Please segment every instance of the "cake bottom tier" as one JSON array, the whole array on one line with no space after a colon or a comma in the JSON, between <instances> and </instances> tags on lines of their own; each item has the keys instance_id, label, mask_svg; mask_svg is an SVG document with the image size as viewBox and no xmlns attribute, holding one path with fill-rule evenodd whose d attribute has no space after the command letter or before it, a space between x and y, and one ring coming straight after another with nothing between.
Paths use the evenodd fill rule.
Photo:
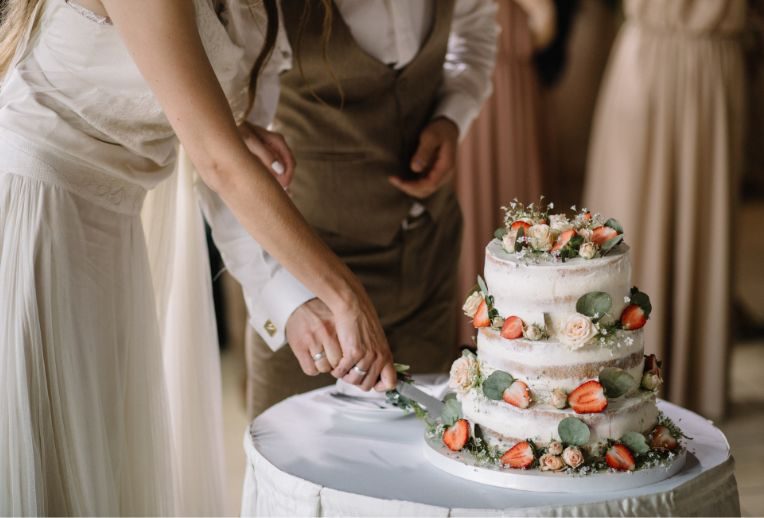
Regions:
<instances>
[{"instance_id":1,"label":"cake bottom tier","mask_svg":"<svg viewBox=\"0 0 764 518\"><path fill-rule=\"evenodd\" d=\"M474 424L479 425L484 438L489 445L501 449L505 449L522 440L532 440L539 446L544 446L553 441L559 441L558 426L560 421L567 417L576 417L588 425L591 433L589 446L593 446L608 439L618 440L628 432L649 433L658 422L658 411L654 394L650 392L642 392L630 397L610 401L608 407L604 412L593 414L578 414L570 409L561 410L543 404L526 409L520 409L501 401L488 400L479 390L471 390L459 397L464 417Z\"/></svg>"}]
</instances>

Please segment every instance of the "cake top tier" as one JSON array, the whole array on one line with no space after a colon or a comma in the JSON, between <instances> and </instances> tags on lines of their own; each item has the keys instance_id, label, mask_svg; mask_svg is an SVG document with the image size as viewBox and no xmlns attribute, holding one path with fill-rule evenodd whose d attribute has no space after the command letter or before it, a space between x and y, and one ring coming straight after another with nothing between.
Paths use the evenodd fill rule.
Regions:
<instances>
[{"instance_id":1,"label":"cake top tier","mask_svg":"<svg viewBox=\"0 0 764 518\"><path fill-rule=\"evenodd\" d=\"M592 213L586 209L578 210L575 206L571 207L571 215L564 213L553 213L554 203L543 204L543 196L538 204L525 205L515 200L504 208L504 226L496 231L495 236L507 254L519 262L538 265L563 262L571 260L590 260L609 255L619 249L619 245L623 242L623 229L617 220Z\"/></svg>"}]
</instances>

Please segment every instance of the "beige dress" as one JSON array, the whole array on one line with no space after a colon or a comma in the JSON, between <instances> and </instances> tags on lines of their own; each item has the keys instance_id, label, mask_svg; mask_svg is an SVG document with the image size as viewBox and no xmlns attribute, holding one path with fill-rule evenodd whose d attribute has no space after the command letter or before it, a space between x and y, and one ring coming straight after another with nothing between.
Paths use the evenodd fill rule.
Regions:
<instances>
[{"instance_id":1,"label":"beige dress","mask_svg":"<svg viewBox=\"0 0 764 518\"><path fill-rule=\"evenodd\" d=\"M626 20L614 46L595 117L584 199L589 208L621 220L632 248L635 284L650 295L655 309L646 328L648 352L655 352L665 360L666 397L711 417L719 417L725 409L727 361L730 341L731 253L734 236L734 210L741 159L744 101L744 67L740 36L746 17L746 0L626 0Z\"/></svg>"},{"instance_id":2,"label":"beige dress","mask_svg":"<svg viewBox=\"0 0 764 518\"><path fill-rule=\"evenodd\" d=\"M540 93L533 61L534 50L527 16L520 6L514 0L499 2L498 21L502 29L497 48L497 59L492 94L460 147L455 186L464 217L464 231L459 271L458 296L460 300L475 285L477 275L482 273L485 255L484 246L502 222L502 207L515 197L525 202L537 199L542 192L542 176L540 112ZM474 332L466 318L459 317L459 339L462 344L471 343Z\"/></svg>"}]
</instances>

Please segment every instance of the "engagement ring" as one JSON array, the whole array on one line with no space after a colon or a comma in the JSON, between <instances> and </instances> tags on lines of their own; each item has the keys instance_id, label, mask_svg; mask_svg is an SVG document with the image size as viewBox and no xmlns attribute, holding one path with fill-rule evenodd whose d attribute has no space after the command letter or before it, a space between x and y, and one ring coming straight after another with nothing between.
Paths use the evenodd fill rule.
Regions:
<instances>
[{"instance_id":1,"label":"engagement ring","mask_svg":"<svg viewBox=\"0 0 764 518\"><path fill-rule=\"evenodd\" d=\"M317 362L319 361L325 357L325 353L324 350L313 355L312 358L315 361L313 362Z\"/></svg>"},{"instance_id":2,"label":"engagement ring","mask_svg":"<svg viewBox=\"0 0 764 518\"><path fill-rule=\"evenodd\" d=\"M366 376L368 372L368 371L365 370L361 368L357 365L355 365L352 369L353 371L362 376Z\"/></svg>"}]
</instances>

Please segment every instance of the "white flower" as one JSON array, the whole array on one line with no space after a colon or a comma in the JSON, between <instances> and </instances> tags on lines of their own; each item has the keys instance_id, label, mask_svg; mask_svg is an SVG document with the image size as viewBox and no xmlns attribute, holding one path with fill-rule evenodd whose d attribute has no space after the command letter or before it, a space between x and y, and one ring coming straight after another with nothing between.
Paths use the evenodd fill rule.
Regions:
<instances>
[{"instance_id":1,"label":"white flower","mask_svg":"<svg viewBox=\"0 0 764 518\"><path fill-rule=\"evenodd\" d=\"M450 372L450 376L448 386L460 393L464 393L475 385L479 374L479 365L477 359L472 356L463 356L453 362Z\"/></svg>"},{"instance_id":2,"label":"white flower","mask_svg":"<svg viewBox=\"0 0 764 518\"><path fill-rule=\"evenodd\" d=\"M662 380L659 373L652 372L646 372L643 376L641 382L641 387L647 390L653 391L657 390L662 384Z\"/></svg>"},{"instance_id":3,"label":"white flower","mask_svg":"<svg viewBox=\"0 0 764 518\"><path fill-rule=\"evenodd\" d=\"M517 229L508 231L503 237L502 240L502 244L505 250L509 253L515 252L515 245L517 233Z\"/></svg>"},{"instance_id":4,"label":"white flower","mask_svg":"<svg viewBox=\"0 0 764 518\"><path fill-rule=\"evenodd\" d=\"M572 314L566 321L560 330L559 337L560 342L574 350L582 347L592 338L596 335L596 330L594 325L589 317L579 314Z\"/></svg>"},{"instance_id":5,"label":"white flower","mask_svg":"<svg viewBox=\"0 0 764 518\"><path fill-rule=\"evenodd\" d=\"M529 340L537 341L543 338L544 334L543 330L536 324L529 324L524 328L523 333L524 337Z\"/></svg>"},{"instance_id":6,"label":"white flower","mask_svg":"<svg viewBox=\"0 0 764 518\"><path fill-rule=\"evenodd\" d=\"M565 463L572 468L576 468L582 464L584 460L583 455L581 451L578 447L572 446L568 446L562 453L562 458Z\"/></svg>"},{"instance_id":7,"label":"white flower","mask_svg":"<svg viewBox=\"0 0 764 518\"><path fill-rule=\"evenodd\" d=\"M565 214L555 214L549 216L550 222L550 226L553 231L558 234L563 232L574 227L569 221Z\"/></svg>"},{"instance_id":8,"label":"white flower","mask_svg":"<svg viewBox=\"0 0 764 518\"><path fill-rule=\"evenodd\" d=\"M528 242L533 249L537 251L549 251L552 247L554 243L553 235L550 227L545 224L537 224L532 226L527 230L526 235Z\"/></svg>"},{"instance_id":9,"label":"white flower","mask_svg":"<svg viewBox=\"0 0 764 518\"><path fill-rule=\"evenodd\" d=\"M549 444L547 448L547 452L552 455L561 455L563 452L563 446L561 442L557 441L554 441Z\"/></svg>"},{"instance_id":10,"label":"white flower","mask_svg":"<svg viewBox=\"0 0 764 518\"><path fill-rule=\"evenodd\" d=\"M596 255L597 249L596 245L592 242L584 242L579 249L579 256L585 259L592 259Z\"/></svg>"},{"instance_id":11,"label":"white flower","mask_svg":"<svg viewBox=\"0 0 764 518\"><path fill-rule=\"evenodd\" d=\"M593 231L589 228L580 228L577 232L579 236L583 238L585 243L586 242L591 242Z\"/></svg>"},{"instance_id":12,"label":"white flower","mask_svg":"<svg viewBox=\"0 0 764 518\"><path fill-rule=\"evenodd\" d=\"M478 290L470 294L466 300L462 308L464 314L468 317L473 318L483 300L483 294Z\"/></svg>"},{"instance_id":13,"label":"white flower","mask_svg":"<svg viewBox=\"0 0 764 518\"><path fill-rule=\"evenodd\" d=\"M559 471L565 468L565 464L560 456L554 455L548 453L541 456L539 460L540 467L541 471Z\"/></svg>"},{"instance_id":14,"label":"white flower","mask_svg":"<svg viewBox=\"0 0 764 518\"><path fill-rule=\"evenodd\" d=\"M551 393L551 405L558 409L564 409L567 405L568 394L564 390L559 388L554 388Z\"/></svg>"}]
</instances>

